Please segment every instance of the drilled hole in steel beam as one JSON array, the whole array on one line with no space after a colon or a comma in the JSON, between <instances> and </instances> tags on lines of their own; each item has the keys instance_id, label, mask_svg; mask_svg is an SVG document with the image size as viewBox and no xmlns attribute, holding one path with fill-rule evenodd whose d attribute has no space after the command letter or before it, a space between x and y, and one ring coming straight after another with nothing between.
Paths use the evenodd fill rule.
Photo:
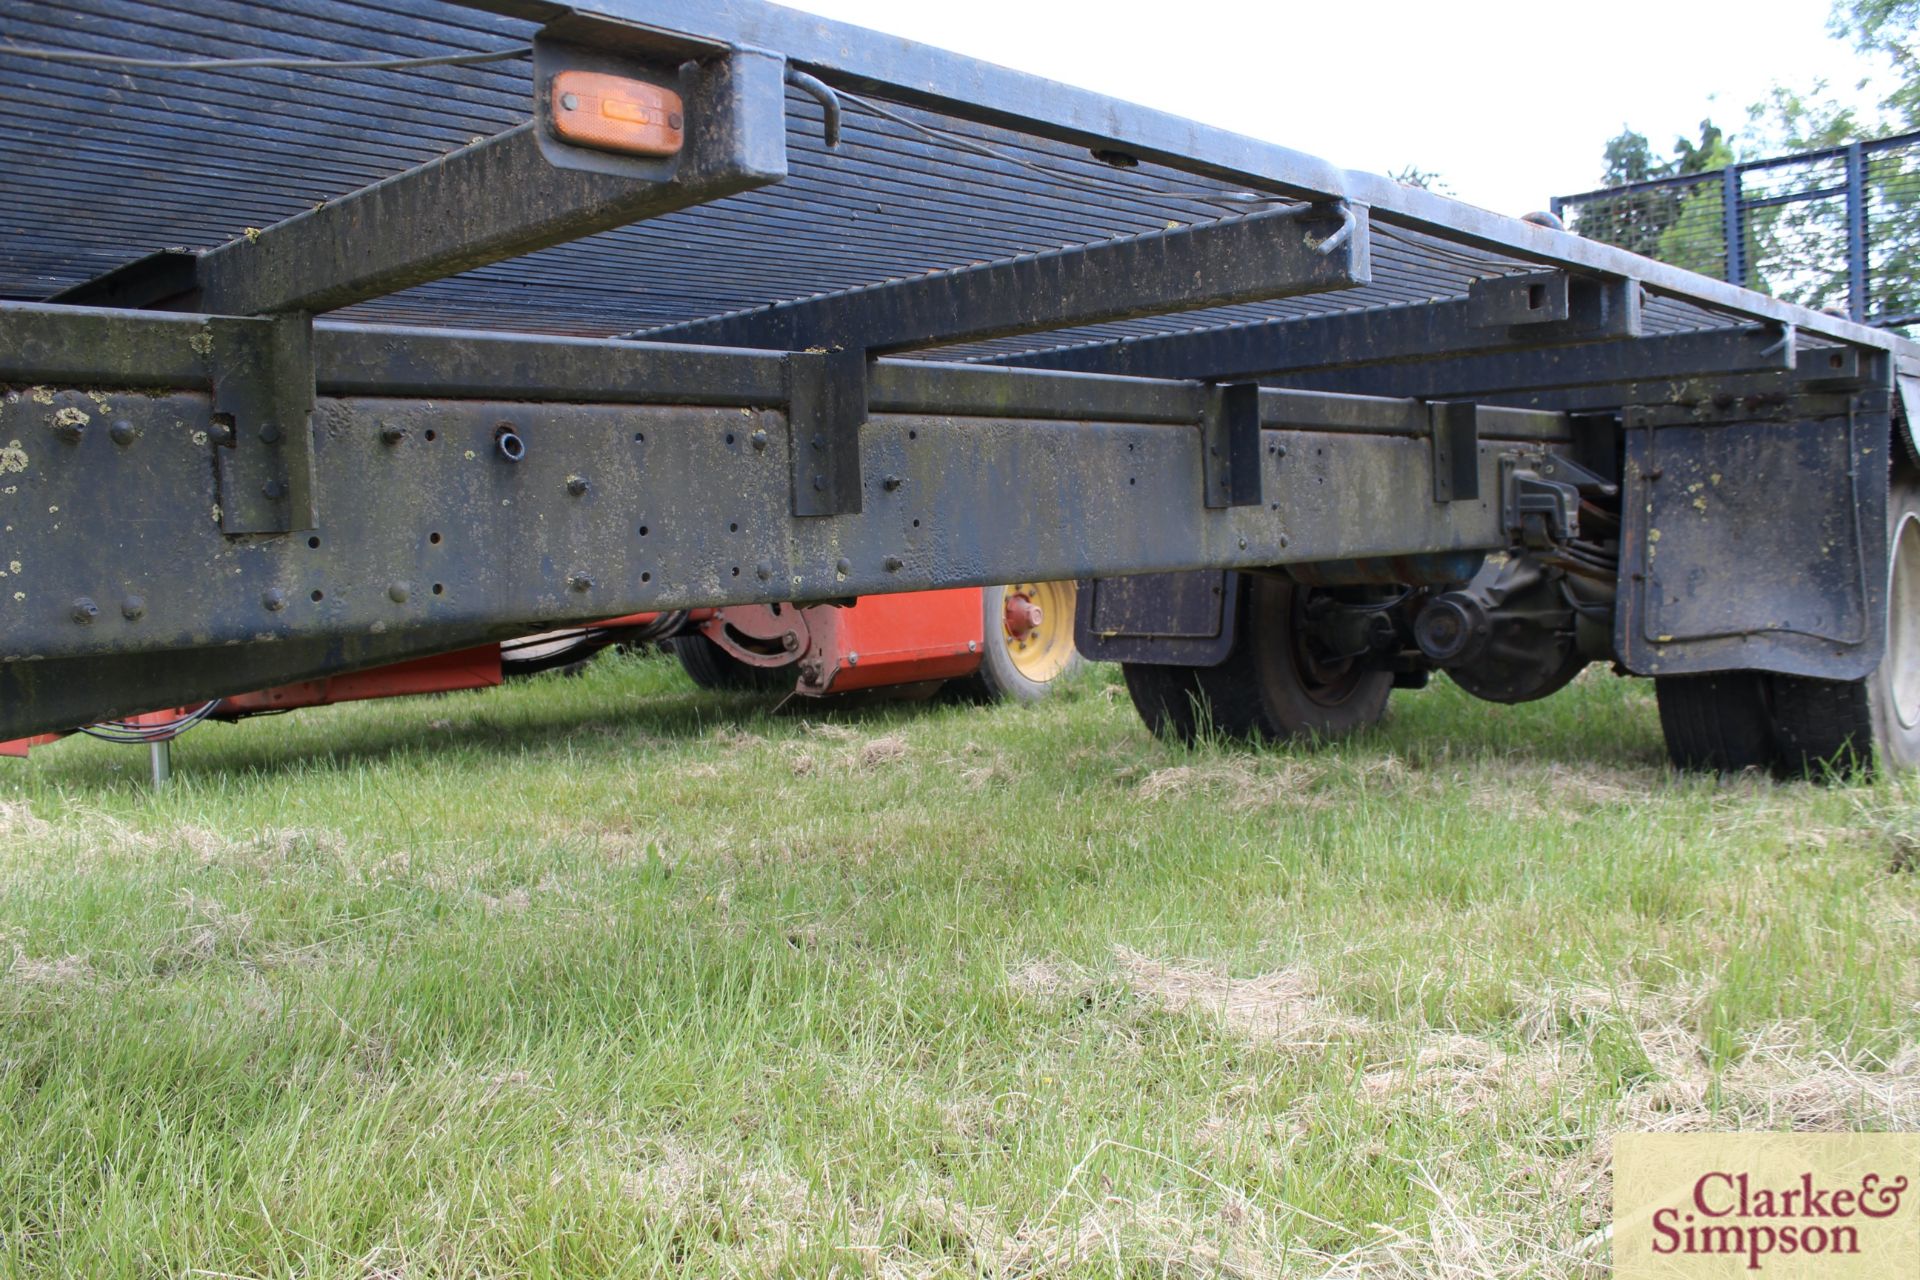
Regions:
<instances>
[{"instance_id":1,"label":"drilled hole in steel beam","mask_svg":"<svg viewBox=\"0 0 1920 1280\"><path fill-rule=\"evenodd\" d=\"M320 538L317 536L311 536L308 540L307 546L311 549L317 549L320 545Z\"/></svg>"},{"instance_id":2,"label":"drilled hole in steel beam","mask_svg":"<svg viewBox=\"0 0 1920 1280\"><path fill-rule=\"evenodd\" d=\"M436 531L429 534L429 543L436 546L442 542L442 535Z\"/></svg>"},{"instance_id":3,"label":"drilled hole in steel beam","mask_svg":"<svg viewBox=\"0 0 1920 1280\"><path fill-rule=\"evenodd\" d=\"M729 522L728 529L730 533L737 533L739 529L737 522Z\"/></svg>"},{"instance_id":4,"label":"drilled hole in steel beam","mask_svg":"<svg viewBox=\"0 0 1920 1280\"><path fill-rule=\"evenodd\" d=\"M731 447L735 442L735 435L732 433L727 433L725 437L725 443Z\"/></svg>"},{"instance_id":5,"label":"drilled hole in steel beam","mask_svg":"<svg viewBox=\"0 0 1920 1280\"><path fill-rule=\"evenodd\" d=\"M633 441L636 443L645 443L645 438L644 433L640 432L636 432L633 437Z\"/></svg>"},{"instance_id":6,"label":"drilled hole in steel beam","mask_svg":"<svg viewBox=\"0 0 1920 1280\"><path fill-rule=\"evenodd\" d=\"M428 442L434 442L437 438L437 430L429 429L424 432L424 439Z\"/></svg>"},{"instance_id":7,"label":"drilled hole in steel beam","mask_svg":"<svg viewBox=\"0 0 1920 1280\"><path fill-rule=\"evenodd\" d=\"M310 599L316 603L322 601L324 597L323 590L316 589L311 592Z\"/></svg>"},{"instance_id":8,"label":"drilled hole in steel beam","mask_svg":"<svg viewBox=\"0 0 1920 1280\"><path fill-rule=\"evenodd\" d=\"M740 575L740 570L738 566L733 566L731 569L731 576L736 578Z\"/></svg>"},{"instance_id":9,"label":"drilled hole in steel beam","mask_svg":"<svg viewBox=\"0 0 1920 1280\"><path fill-rule=\"evenodd\" d=\"M917 528L921 527L921 520L917 518L912 521L912 527Z\"/></svg>"},{"instance_id":10,"label":"drilled hole in steel beam","mask_svg":"<svg viewBox=\"0 0 1920 1280\"><path fill-rule=\"evenodd\" d=\"M444 584L440 583L434 583L431 589L433 595L440 595L444 594Z\"/></svg>"},{"instance_id":11,"label":"drilled hole in steel beam","mask_svg":"<svg viewBox=\"0 0 1920 1280\"><path fill-rule=\"evenodd\" d=\"M651 581L651 576L650 572L643 572L641 575L641 582L646 583Z\"/></svg>"},{"instance_id":12,"label":"drilled hole in steel beam","mask_svg":"<svg viewBox=\"0 0 1920 1280\"><path fill-rule=\"evenodd\" d=\"M639 536L644 537L649 534L649 527L644 525L639 527L638 532Z\"/></svg>"}]
</instances>

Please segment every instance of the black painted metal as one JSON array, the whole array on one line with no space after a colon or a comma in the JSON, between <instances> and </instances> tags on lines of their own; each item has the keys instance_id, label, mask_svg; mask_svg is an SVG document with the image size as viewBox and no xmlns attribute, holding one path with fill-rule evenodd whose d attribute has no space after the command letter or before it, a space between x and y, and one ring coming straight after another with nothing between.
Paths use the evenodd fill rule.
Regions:
<instances>
[{"instance_id":1,"label":"black painted metal","mask_svg":"<svg viewBox=\"0 0 1920 1280\"><path fill-rule=\"evenodd\" d=\"M1811 331L1878 346L1884 342L1870 330L1830 316L1807 322L1799 309L1562 232L1486 211L1385 178L1335 167L1311 156L1055 82L756 0L595 0L569 5L540 0L461 0L466 6L538 21L584 12L715 42L775 48L834 87L869 94L1089 149L1114 151L1204 177L1282 194L1347 200L1369 208L1376 220L1436 234L1474 249L1516 254L1524 260L1638 279L1655 291L1696 299L1757 319L1807 324Z\"/></svg>"},{"instance_id":2,"label":"black painted metal","mask_svg":"<svg viewBox=\"0 0 1920 1280\"><path fill-rule=\"evenodd\" d=\"M1643 332L1639 287L1627 281L1568 280L1556 274L1566 313L1516 324L1497 325L1470 289L1467 299L1382 308L1299 320L1282 320L1196 330L1192 332L985 357L981 362L1018 367L1070 369L1148 377L1259 378L1300 370L1317 370L1639 336ZM1476 284L1538 280L1535 276L1497 277Z\"/></svg>"},{"instance_id":3,"label":"black painted metal","mask_svg":"<svg viewBox=\"0 0 1920 1280\"><path fill-rule=\"evenodd\" d=\"M1840 679L1860 679L1879 663L1885 639L1887 456L1891 392L1884 385L1858 395L1782 395L1771 402L1635 407L1627 416L1621 599L1615 622L1615 644L1622 664L1639 674L1669 675L1745 667Z\"/></svg>"},{"instance_id":4,"label":"black painted metal","mask_svg":"<svg viewBox=\"0 0 1920 1280\"><path fill-rule=\"evenodd\" d=\"M1211 389L1202 424L1202 435L1206 476L1205 502L1208 507L1257 506L1263 501L1260 482L1261 418L1260 389L1257 383L1247 382L1221 386Z\"/></svg>"},{"instance_id":5,"label":"black painted metal","mask_svg":"<svg viewBox=\"0 0 1920 1280\"><path fill-rule=\"evenodd\" d=\"M660 161L631 158L615 166L604 153L578 151L542 140L540 124L531 122L212 250L199 259L196 309L237 314L330 310L598 232L730 196L785 177L783 64L770 54L742 51L709 63L688 63L674 80L686 101L687 139L681 154Z\"/></svg>"},{"instance_id":6,"label":"black painted metal","mask_svg":"<svg viewBox=\"0 0 1920 1280\"><path fill-rule=\"evenodd\" d=\"M1618 386L1630 383L1793 369L1796 359L1795 334L1769 325L1734 330L1654 336L1630 343L1608 342L1498 354L1288 375L1288 383L1302 388L1390 396L1467 399L1534 389Z\"/></svg>"},{"instance_id":7,"label":"black painted metal","mask_svg":"<svg viewBox=\"0 0 1920 1280\"><path fill-rule=\"evenodd\" d=\"M692 605L823 599L1011 579L1043 580L1228 565L1493 548L1506 539L1496 504L1395 503L1396 491L1430 485L1427 443L1409 436L1268 430L1287 452L1260 453L1267 506L1208 509L1202 501L1205 474L1198 425L1013 420L993 415L878 414L862 434L866 481L862 513L825 521L792 518L787 503L791 464L783 414L775 409L321 397L313 431L320 522L309 534L231 539L210 516L216 498L208 395L54 391L0 402L0 439L22 442L6 464L23 512L10 535L33 548L9 579L0 646L0 735L60 725L38 702L41 665L93 656L101 706L122 706L113 661L128 654L338 640L345 665L365 636L441 633L452 644L497 625L527 628ZM127 440L92 429L69 441L56 426L79 416L130 423ZM282 672L265 659L236 667L229 693ZM509 464L494 447L503 425L525 442L524 458ZM1494 484L1500 446L1481 448L1482 484Z\"/></svg>"},{"instance_id":8,"label":"black painted metal","mask_svg":"<svg viewBox=\"0 0 1920 1280\"><path fill-rule=\"evenodd\" d=\"M788 350L833 346L884 354L1129 318L1345 289L1371 278L1364 217L1351 212L1331 225L1307 208L1292 208L969 267L631 335L648 339Z\"/></svg>"},{"instance_id":9,"label":"black painted metal","mask_svg":"<svg viewBox=\"0 0 1920 1280\"><path fill-rule=\"evenodd\" d=\"M317 525L311 419L315 388L311 320L305 315L277 316L264 324L231 317L213 317L207 322L209 370L219 486L218 508L222 530L229 535L275 533L309 529Z\"/></svg>"},{"instance_id":10,"label":"black painted metal","mask_svg":"<svg viewBox=\"0 0 1920 1280\"><path fill-rule=\"evenodd\" d=\"M1076 600L1075 643L1077 651L1091 660L1201 667L1216 666L1226 659L1234 641L1238 596L1238 574L1232 571L1199 570L1087 581L1081 584Z\"/></svg>"},{"instance_id":11,"label":"black painted metal","mask_svg":"<svg viewBox=\"0 0 1920 1280\"><path fill-rule=\"evenodd\" d=\"M779 407L790 397L786 353L683 345L346 324L325 319L314 322L314 378L322 395L516 400L520 402ZM211 384L212 325L249 328L262 340L274 322L265 318L213 318L172 313L0 303L0 382L64 384L117 389L207 389ZM1203 384L1064 372L998 368L888 358L873 362L869 391L872 412L1198 425L1203 421L1210 393ZM1262 388L1259 399L1262 425L1330 433L1426 436L1425 409L1414 401ZM1523 409L1482 409L1482 434L1507 441L1562 441L1570 431L1564 415Z\"/></svg>"},{"instance_id":12,"label":"black painted metal","mask_svg":"<svg viewBox=\"0 0 1920 1280\"><path fill-rule=\"evenodd\" d=\"M1445 503L1478 499L1479 407L1470 403L1446 402L1431 406L1433 453L1433 501Z\"/></svg>"}]
</instances>

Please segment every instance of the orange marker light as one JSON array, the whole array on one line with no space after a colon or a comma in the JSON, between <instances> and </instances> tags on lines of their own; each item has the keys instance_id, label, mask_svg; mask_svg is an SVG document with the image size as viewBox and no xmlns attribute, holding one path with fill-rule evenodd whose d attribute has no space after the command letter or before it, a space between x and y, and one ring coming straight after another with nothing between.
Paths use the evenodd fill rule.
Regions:
<instances>
[{"instance_id":1,"label":"orange marker light","mask_svg":"<svg viewBox=\"0 0 1920 1280\"><path fill-rule=\"evenodd\" d=\"M684 143L684 116L682 99L676 92L645 82L602 73L568 70L554 76L551 91L551 111L555 135L565 142L596 149L647 156L669 156L679 153Z\"/></svg>"}]
</instances>

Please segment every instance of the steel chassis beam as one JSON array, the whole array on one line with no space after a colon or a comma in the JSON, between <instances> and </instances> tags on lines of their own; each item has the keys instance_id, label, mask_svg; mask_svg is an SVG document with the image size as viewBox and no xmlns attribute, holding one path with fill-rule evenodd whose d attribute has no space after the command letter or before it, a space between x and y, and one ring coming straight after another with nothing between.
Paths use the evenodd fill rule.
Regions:
<instances>
[{"instance_id":1,"label":"steel chassis beam","mask_svg":"<svg viewBox=\"0 0 1920 1280\"><path fill-rule=\"evenodd\" d=\"M1795 332L1791 326L1753 326L1744 328L1660 335L1629 342L1606 342L1487 355L1291 374L1287 384L1305 389L1428 399L1466 399L1539 390L1612 386L1713 375L1793 371L1796 359Z\"/></svg>"},{"instance_id":2,"label":"steel chassis beam","mask_svg":"<svg viewBox=\"0 0 1920 1280\"><path fill-rule=\"evenodd\" d=\"M1467 299L1362 310L1308 318L1269 321L983 358L980 363L1013 367L1057 369L1153 378L1256 379L1296 372L1637 337L1642 331L1639 287L1630 282L1571 279L1562 273L1509 278L1523 299L1533 290L1550 291L1559 304L1530 315L1493 306L1496 280L1480 281Z\"/></svg>"},{"instance_id":3,"label":"steel chassis beam","mask_svg":"<svg viewBox=\"0 0 1920 1280\"><path fill-rule=\"evenodd\" d=\"M874 373L875 414L860 438L865 484L863 512L823 522L789 512L788 353L317 325L314 480L321 520L301 533L238 537L222 532L212 456L221 448L203 339L212 325L270 325L268 320L0 305L0 381L26 388L0 400L7 578L0 580L0 733L13 736L133 709L136 702L179 702L482 641L512 631L660 608L832 598L966 584L1499 547L1506 537L1498 501L1434 502L1428 411L1418 403L1278 391L1254 398L1261 506L1208 507L1203 425L1213 393L1203 385L881 360ZM1479 491L1494 494L1501 457L1568 437L1560 415L1487 409L1479 418ZM514 382L512 400L483 398L488 378ZM517 462L498 447L503 426L525 445ZM468 398L441 395L452 378Z\"/></svg>"},{"instance_id":4,"label":"steel chassis beam","mask_svg":"<svg viewBox=\"0 0 1920 1280\"><path fill-rule=\"evenodd\" d=\"M1327 213L1298 207L1172 229L908 278L709 319L639 331L629 337L720 346L804 350L813 347L855 348L878 355L1130 318L1337 290L1367 283L1371 278L1365 217L1349 210L1329 225Z\"/></svg>"},{"instance_id":5,"label":"steel chassis beam","mask_svg":"<svg viewBox=\"0 0 1920 1280\"><path fill-rule=\"evenodd\" d=\"M811 352L791 365L790 411L806 443L793 458L792 501L795 515L824 516L858 511L862 500L858 436L870 409L869 361L877 355L1066 327L1354 287L1371 279L1365 213L1346 208L1319 210L1303 205L929 274L635 334L653 340ZM1229 397L1216 406L1207 496L1215 505L1251 505L1261 501L1251 435L1229 429L1230 407L1241 403Z\"/></svg>"}]
</instances>

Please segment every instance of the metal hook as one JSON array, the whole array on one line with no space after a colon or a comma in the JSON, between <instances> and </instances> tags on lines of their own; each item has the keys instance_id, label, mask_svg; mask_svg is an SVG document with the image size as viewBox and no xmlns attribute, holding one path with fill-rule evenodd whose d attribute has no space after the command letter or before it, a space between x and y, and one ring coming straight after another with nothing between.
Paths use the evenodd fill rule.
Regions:
<instances>
[{"instance_id":1,"label":"metal hook","mask_svg":"<svg viewBox=\"0 0 1920 1280\"><path fill-rule=\"evenodd\" d=\"M1320 254L1329 255L1352 239L1358 222L1357 217L1344 199L1334 202L1333 207L1339 214L1342 220L1341 227L1315 247Z\"/></svg>"},{"instance_id":2,"label":"metal hook","mask_svg":"<svg viewBox=\"0 0 1920 1280\"><path fill-rule=\"evenodd\" d=\"M838 149L842 134L842 109L839 97L831 87L819 79L796 68L788 67L785 78L786 83L813 97L822 107L824 116L823 123L824 140L829 150Z\"/></svg>"}]
</instances>

